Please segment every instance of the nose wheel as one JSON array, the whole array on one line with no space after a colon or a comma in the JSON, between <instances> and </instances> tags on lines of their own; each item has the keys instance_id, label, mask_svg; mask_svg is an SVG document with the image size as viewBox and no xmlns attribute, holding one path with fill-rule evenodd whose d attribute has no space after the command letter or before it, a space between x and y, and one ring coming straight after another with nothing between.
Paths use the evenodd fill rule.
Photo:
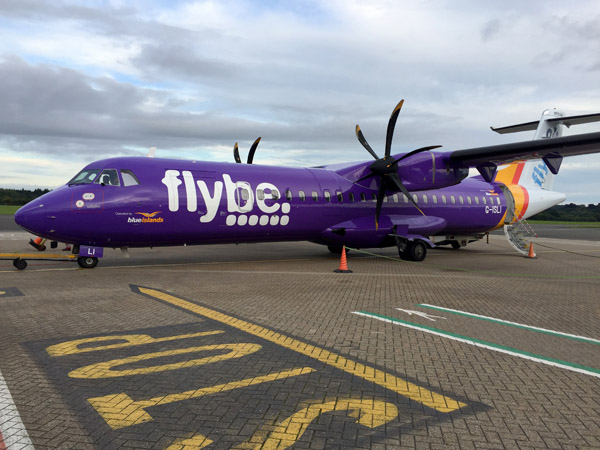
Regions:
<instances>
[{"instance_id":1,"label":"nose wheel","mask_svg":"<svg viewBox=\"0 0 600 450\"><path fill-rule=\"evenodd\" d=\"M88 269L94 268L98 263L98 258L96 257L78 257L77 261L80 267Z\"/></svg>"}]
</instances>

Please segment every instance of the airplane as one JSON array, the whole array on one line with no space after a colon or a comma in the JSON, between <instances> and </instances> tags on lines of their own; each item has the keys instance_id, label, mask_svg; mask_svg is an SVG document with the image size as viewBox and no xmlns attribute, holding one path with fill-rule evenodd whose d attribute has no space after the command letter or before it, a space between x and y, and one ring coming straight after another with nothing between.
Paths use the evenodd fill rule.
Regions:
<instances>
[{"instance_id":1,"label":"airplane","mask_svg":"<svg viewBox=\"0 0 600 450\"><path fill-rule=\"evenodd\" d=\"M561 137L562 128L600 120L600 114L567 116L555 110L545 110L539 121L493 129L500 133L536 130L535 140L451 151L440 151L438 145L424 147L405 153L392 154L392 140L397 119L403 104L403 100L396 105L389 119L383 156L373 150L356 124L356 137L374 160L302 168L252 164L259 138L255 141L246 164L241 163L237 142L234 148L235 163L143 157L119 157L101 160L88 164L66 184L38 198L19 209L15 215L16 224L37 236L71 244L82 268L95 267L105 248L122 248L286 241L309 241L327 246L332 253L341 253L342 248L370 248L397 247L401 259L423 262L429 248L444 245L460 248L487 235L490 231L504 227L513 246L521 252L523 244L510 229L532 215L563 201L565 196L550 190L553 175L558 173L563 157L600 152L600 132ZM476 168L479 174L469 177L469 168Z\"/></svg>"}]
</instances>

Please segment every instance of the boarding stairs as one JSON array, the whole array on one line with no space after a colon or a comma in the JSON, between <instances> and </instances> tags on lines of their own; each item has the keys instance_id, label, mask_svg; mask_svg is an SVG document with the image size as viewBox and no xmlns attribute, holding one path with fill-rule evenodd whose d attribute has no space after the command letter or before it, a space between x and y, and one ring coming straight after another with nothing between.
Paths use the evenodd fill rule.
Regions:
<instances>
[{"instance_id":1,"label":"boarding stairs","mask_svg":"<svg viewBox=\"0 0 600 450\"><path fill-rule=\"evenodd\" d=\"M504 225L504 232L510 245L518 252L524 255L527 255L529 250L530 245L533 239L538 237L537 235L531 226L525 219L521 218L514 222ZM522 217L522 214L515 208L516 217Z\"/></svg>"}]
</instances>

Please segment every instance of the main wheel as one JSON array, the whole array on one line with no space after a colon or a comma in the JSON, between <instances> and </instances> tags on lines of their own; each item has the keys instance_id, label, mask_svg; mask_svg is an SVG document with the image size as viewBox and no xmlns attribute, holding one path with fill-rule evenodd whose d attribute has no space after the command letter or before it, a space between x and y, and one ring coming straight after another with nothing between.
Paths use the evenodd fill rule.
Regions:
<instances>
[{"instance_id":1,"label":"main wheel","mask_svg":"<svg viewBox=\"0 0 600 450\"><path fill-rule=\"evenodd\" d=\"M451 245L453 249L457 250L461 248L461 244L457 241L451 241Z\"/></svg>"},{"instance_id":2,"label":"main wheel","mask_svg":"<svg viewBox=\"0 0 600 450\"><path fill-rule=\"evenodd\" d=\"M408 251L410 260L419 262L424 260L426 256L427 252L427 248L425 242L418 240L416 240L409 243Z\"/></svg>"},{"instance_id":3,"label":"main wheel","mask_svg":"<svg viewBox=\"0 0 600 450\"><path fill-rule=\"evenodd\" d=\"M15 259L13 261L13 266L19 270L24 270L27 266L27 261L19 258Z\"/></svg>"},{"instance_id":4,"label":"main wheel","mask_svg":"<svg viewBox=\"0 0 600 450\"><path fill-rule=\"evenodd\" d=\"M85 268L94 268L98 263L98 258L94 257L78 257L77 261L80 267Z\"/></svg>"}]
</instances>

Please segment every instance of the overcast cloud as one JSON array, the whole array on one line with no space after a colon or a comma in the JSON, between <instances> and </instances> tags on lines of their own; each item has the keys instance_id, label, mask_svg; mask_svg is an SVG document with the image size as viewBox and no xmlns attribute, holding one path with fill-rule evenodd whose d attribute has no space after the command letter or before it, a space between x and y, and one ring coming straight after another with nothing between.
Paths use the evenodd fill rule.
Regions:
<instances>
[{"instance_id":1,"label":"overcast cloud","mask_svg":"<svg viewBox=\"0 0 600 450\"><path fill-rule=\"evenodd\" d=\"M448 150L531 139L532 133L497 136L488 127L537 120L544 109L555 107L571 115L600 112L600 3L593 1L495 2L459 1L250 1L68 1L0 0L0 187L55 187L62 184L89 161L117 155L145 155L149 147L157 146L157 156L232 161L232 145L238 140L243 153L257 136L264 137L254 162L303 166L370 159L353 134L357 122L374 148L382 148L389 114L399 99L406 99L396 130L393 151L400 152L426 145L441 144ZM600 155L566 159L554 188L568 194L568 202L600 203ZM600 123L568 129L568 134L600 131Z\"/></svg>"}]
</instances>

